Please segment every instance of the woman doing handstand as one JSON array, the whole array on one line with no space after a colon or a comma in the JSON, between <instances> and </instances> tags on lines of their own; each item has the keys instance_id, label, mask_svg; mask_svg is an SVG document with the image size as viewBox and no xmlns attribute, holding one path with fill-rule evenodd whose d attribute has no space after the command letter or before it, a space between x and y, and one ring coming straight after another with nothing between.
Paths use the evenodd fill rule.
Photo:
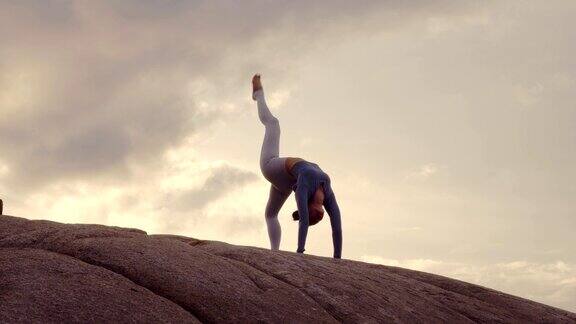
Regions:
<instances>
[{"instance_id":1,"label":"woman doing handstand","mask_svg":"<svg viewBox=\"0 0 576 324\"><path fill-rule=\"evenodd\" d=\"M260 167L263 175L271 184L268 200L265 211L265 216L272 250L278 250L281 238L281 230L278 218L279 211L290 194L294 191L298 210L293 213L293 219L299 221L298 242L297 252L303 254L309 225L317 224L323 217L325 207L330 218L334 251L333 258L341 258L342 242L341 217L339 207L331 187L331 179L318 165L300 158L290 157L279 157L280 124L277 118L273 116L266 103L259 73L252 78L253 92L252 97L257 103L259 119L265 125L265 134L260 157Z\"/></svg>"}]
</instances>

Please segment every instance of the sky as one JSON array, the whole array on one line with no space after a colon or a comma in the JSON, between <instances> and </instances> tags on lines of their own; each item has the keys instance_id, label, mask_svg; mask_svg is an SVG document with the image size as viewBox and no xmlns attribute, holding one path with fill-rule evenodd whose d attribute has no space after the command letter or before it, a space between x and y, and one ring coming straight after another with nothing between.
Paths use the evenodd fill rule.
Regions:
<instances>
[{"instance_id":1,"label":"sky","mask_svg":"<svg viewBox=\"0 0 576 324\"><path fill-rule=\"evenodd\" d=\"M281 125L280 155L303 158L316 163L329 175L342 213L344 258L421 270L460 279L576 312L576 95L576 2L570 0L436 1L232 1L126 0L120 1L8 0L0 2L0 192L8 215L70 223L94 223L143 229L150 233L167 233L269 248L264 212L270 185L260 172L258 162L264 130L251 97L251 76L260 72L268 103ZM330 222L322 222L309 230L306 249L309 254L332 256ZM282 250L296 251L297 227L290 214L297 208L292 194L281 211Z\"/></svg>"}]
</instances>

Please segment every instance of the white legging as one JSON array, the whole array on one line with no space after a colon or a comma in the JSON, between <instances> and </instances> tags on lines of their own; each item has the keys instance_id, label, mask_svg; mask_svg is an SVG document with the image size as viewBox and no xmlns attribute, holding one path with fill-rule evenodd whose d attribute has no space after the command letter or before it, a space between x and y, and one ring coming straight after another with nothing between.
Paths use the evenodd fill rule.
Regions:
<instances>
[{"instance_id":1,"label":"white legging","mask_svg":"<svg viewBox=\"0 0 576 324\"><path fill-rule=\"evenodd\" d=\"M296 181L293 177L288 174L285 167L286 157L279 157L280 126L278 119L272 115L266 103L263 91L262 89L254 92L253 97L257 102L259 119L265 125L265 134L262 146L260 158L260 165L261 171L265 178L271 182L269 197L266 207L265 216L272 250L278 250L281 238L281 228L278 219L278 213L286 200L292 192L292 188Z\"/></svg>"}]
</instances>

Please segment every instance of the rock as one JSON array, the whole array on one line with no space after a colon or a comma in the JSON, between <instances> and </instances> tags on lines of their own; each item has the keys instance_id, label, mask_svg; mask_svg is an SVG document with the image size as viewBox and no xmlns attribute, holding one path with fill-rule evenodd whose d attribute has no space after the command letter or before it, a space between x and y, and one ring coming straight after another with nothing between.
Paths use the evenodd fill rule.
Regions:
<instances>
[{"instance_id":1,"label":"rock","mask_svg":"<svg viewBox=\"0 0 576 324\"><path fill-rule=\"evenodd\" d=\"M427 322L464 323L468 322L543 323L576 323L576 314L472 284L436 275L394 267L248 247L171 235L148 235L141 230L96 225L64 224L48 221L2 216L0 220L0 322L83 322L167 322L190 323L198 322L239 323L269 322L273 323L394 322Z\"/></svg>"}]
</instances>

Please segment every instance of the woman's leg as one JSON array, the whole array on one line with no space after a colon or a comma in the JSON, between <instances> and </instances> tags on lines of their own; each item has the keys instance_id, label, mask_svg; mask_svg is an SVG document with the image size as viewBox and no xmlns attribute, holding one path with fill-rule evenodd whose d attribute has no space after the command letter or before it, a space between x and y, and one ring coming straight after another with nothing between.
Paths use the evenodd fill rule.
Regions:
<instances>
[{"instance_id":1,"label":"woman's leg","mask_svg":"<svg viewBox=\"0 0 576 324\"><path fill-rule=\"evenodd\" d=\"M276 163L268 163L272 160L279 157L280 126L277 118L273 116L265 101L264 93L259 80L259 76L255 76L252 83L256 85L253 94L253 99L257 101L258 115L260 120L265 127L265 133L260 156L260 165L262 173L268 178L266 175L275 174L279 165ZM280 245L281 237L281 228L278 219L278 213L291 192L284 192L279 190L272 184L270 188L268 203L265 211L265 215L270 242L272 250L278 250ZM280 163L284 169L284 162Z\"/></svg>"},{"instance_id":2,"label":"woman's leg","mask_svg":"<svg viewBox=\"0 0 576 324\"><path fill-rule=\"evenodd\" d=\"M269 199L266 208L265 212L265 216L267 225L268 233L272 250L278 250L280 245L281 237L281 228L278 219L278 214L281 208L286 200L289 196L291 192L284 193L275 188L272 184L270 188Z\"/></svg>"},{"instance_id":3,"label":"woman's leg","mask_svg":"<svg viewBox=\"0 0 576 324\"><path fill-rule=\"evenodd\" d=\"M260 163L261 170L263 170L267 162L271 159L279 156L280 125L278 119L272 115L266 103L263 90L261 89L254 92L253 97L257 102L259 119L265 127L265 134L261 150Z\"/></svg>"}]
</instances>

